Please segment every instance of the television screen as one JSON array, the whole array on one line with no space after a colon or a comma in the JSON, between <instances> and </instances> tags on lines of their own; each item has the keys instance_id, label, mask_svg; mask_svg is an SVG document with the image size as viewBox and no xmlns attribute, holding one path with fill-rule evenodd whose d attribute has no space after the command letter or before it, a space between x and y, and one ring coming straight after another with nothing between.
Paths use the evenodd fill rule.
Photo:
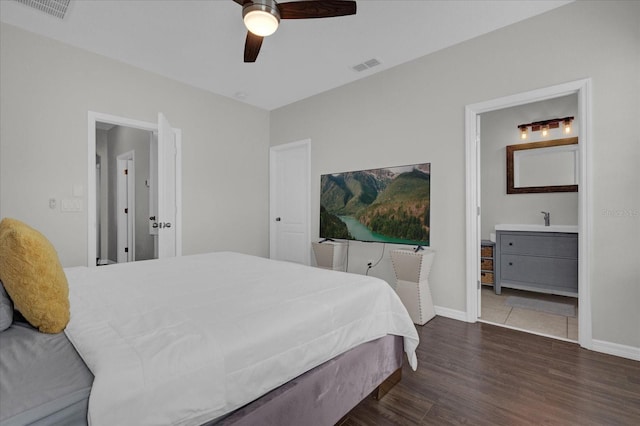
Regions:
<instances>
[{"instance_id":1,"label":"television screen","mask_svg":"<svg viewBox=\"0 0 640 426\"><path fill-rule=\"evenodd\" d=\"M430 163L321 175L320 206L320 237L326 239L346 239L371 242L381 242L422 246L429 246L430 220Z\"/></svg>"}]
</instances>

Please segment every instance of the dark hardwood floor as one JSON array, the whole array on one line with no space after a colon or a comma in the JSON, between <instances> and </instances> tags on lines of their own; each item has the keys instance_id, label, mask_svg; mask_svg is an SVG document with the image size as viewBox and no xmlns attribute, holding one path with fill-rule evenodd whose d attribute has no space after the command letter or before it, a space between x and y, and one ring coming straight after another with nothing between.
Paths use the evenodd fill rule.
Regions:
<instances>
[{"instance_id":1,"label":"dark hardwood floor","mask_svg":"<svg viewBox=\"0 0 640 426\"><path fill-rule=\"evenodd\" d=\"M419 365L414 373L405 361L402 380L380 401L368 398L357 406L340 422L340 426L388 425L640 425L640 362L585 350L575 344L482 323L471 324L441 317L436 317L424 326L417 326L421 341L417 354Z\"/></svg>"}]
</instances>

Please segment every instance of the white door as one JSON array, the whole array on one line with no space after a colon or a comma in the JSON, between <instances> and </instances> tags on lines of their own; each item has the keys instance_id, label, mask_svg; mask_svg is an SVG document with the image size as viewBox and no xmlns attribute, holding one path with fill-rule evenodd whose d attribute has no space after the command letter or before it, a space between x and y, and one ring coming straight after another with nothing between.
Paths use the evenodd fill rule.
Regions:
<instances>
[{"instance_id":1,"label":"white door","mask_svg":"<svg viewBox=\"0 0 640 426\"><path fill-rule=\"evenodd\" d=\"M310 140L306 140L272 147L270 151L270 258L288 261L309 265L310 259Z\"/></svg>"},{"instance_id":2,"label":"white door","mask_svg":"<svg viewBox=\"0 0 640 426\"><path fill-rule=\"evenodd\" d=\"M157 203L155 226L157 225L157 242L158 258L174 257L178 255L176 230L177 216L177 197L176 193L178 172L177 161L177 140L173 129L164 114L158 113L158 124L157 153L158 157L157 176L157 195L155 199Z\"/></svg>"},{"instance_id":3,"label":"white door","mask_svg":"<svg viewBox=\"0 0 640 426\"><path fill-rule=\"evenodd\" d=\"M157 210L158 206L158 189L157 185L158 177L158 132L157 130L150 133L150 151L149 174L149 212L148 233L152 236L154 245L153 250L153 258L158 259L158 225L157 218L158 214Z\"/></svg>"},{"instance_id":4,"label":"white door","mask_svg":"<svg viewBox=\"0 0 640 426\"><path fill-rule=\"evenodd\" d=\"M101 201L100 197L101 181L101 157L98 155L96 155L96 168L95 172L96 180L95 178L96 188L96 231L96 258L100 259L107 256L102 254L101 247L101 223L102 219L101 214Z\"/></svg>"},{"instance_id":5,"label":"white door","mask_svg":"<svg viewBox=\"0 0 640 426\"><path fill-rule=\"evenodd\" d=\"M116 211L117 221L116 219L117 261L119 263L135 261L135 169L133 156L133 152L128 152L117 157L117 172Z\"/></svg>"}]
</instances>

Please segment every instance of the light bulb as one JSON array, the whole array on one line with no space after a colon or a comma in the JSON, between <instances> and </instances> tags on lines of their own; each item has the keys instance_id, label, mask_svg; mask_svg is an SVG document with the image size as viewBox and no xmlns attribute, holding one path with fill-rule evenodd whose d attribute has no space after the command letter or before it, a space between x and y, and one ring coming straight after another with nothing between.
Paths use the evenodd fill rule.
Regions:
<instances>
[{"instance_id":1,"label":"light bulb","mask_svg":"<svg viewBox=\"0 0 640 426\"><path fill-rule=\"evenodd\" d=\"M527 127L525 126L520 126L520 138L523 140L527 139Z\"/></svg>"},{"instance_id":2,"label":"light bulb","mask_svg":"<svg viewBox=\"0 0 640 426\"><path fill-rule=\"evenodd\" d=\"M541 135L544 137L548 136L549 132L549 130L547 126L543 126L542 129Z\"/></svg>"},{"instance_id":3,"label":"light bulb","mask_svg":"<svg viewBox=\"0 0 640 426\"><path fill-rule=\"evenodd\" d=\"M271 13L263 10L252 10L244 15L244 21L245 25L249 31L256 35L264 37L272 34L277 30L279 23L278 18Z\"/></svg>"},{"instance_id":4,"label":"light bulb","mask_svg":"<svg viewBox=\"0 0 640 426\"><path fill-rule=\"evenodd\" d=\"M564 133L566 134L570 134L572 130L571 127L571 122L569 121L565 121L564 124Z\"/></svg>"}]
</instances>

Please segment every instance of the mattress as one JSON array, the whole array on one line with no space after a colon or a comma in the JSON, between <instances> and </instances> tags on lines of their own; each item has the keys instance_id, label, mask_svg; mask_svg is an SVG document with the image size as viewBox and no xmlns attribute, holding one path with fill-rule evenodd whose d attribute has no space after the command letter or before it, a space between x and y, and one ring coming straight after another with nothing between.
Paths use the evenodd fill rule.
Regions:
<instances>
[{"instance_id":1,"label":"mattress","mask_svg":"<svg viewBox=\"0 0 640 426\"><path fill-rule=\"evenodd\" d=\"M0 333L0 425L4 426L41 424L52 425L86 425L87 406L93 380L93 376L64 334L45 334L39 332L26 323L14 322L10 328Z\"/></svg>"},{"instance_id":2,"label":"mattress","mask_svg":"<svg viewBox=\"0 0 640 426\"><path fill-rule=\"evenodd\" d=\"M95 376L89 404L89 422L92 426L119 424L154 424L197 425L224 415L254 400L305 372L363 343L391 334L402 336L410 365L416 367L417 332L405 308L387 283L378 279L227 252L122 264L99 268L71 268L66 270L70 288L71 320L65 332Z\"/></svg>"}]
</instances>

